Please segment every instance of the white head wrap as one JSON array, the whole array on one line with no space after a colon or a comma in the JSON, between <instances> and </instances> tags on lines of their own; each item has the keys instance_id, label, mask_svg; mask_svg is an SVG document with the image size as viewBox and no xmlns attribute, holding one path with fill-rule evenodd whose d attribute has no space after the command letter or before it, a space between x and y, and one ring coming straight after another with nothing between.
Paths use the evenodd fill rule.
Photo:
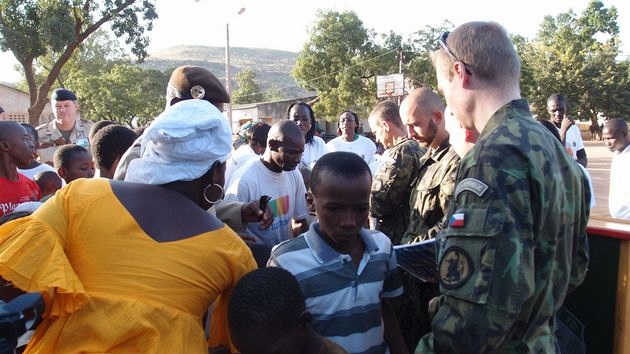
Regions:
<instances>
[{"instance_id":1,"label":"white head wrap","mask_svg":"<svg viewBox=\"0 0 630 354\"><path fill-rule=\"evenodd\" d=\"M231 146L231 133L226 119L215 106L204 100L193 99L180 102L174 105L159 115L143 134L141 145L141 157L130 162L125 181L158 185L164 184L175 181L190 181L198 178L205 174L216 161L224 162L230 152Z\"/></svg>"}]
</instances>

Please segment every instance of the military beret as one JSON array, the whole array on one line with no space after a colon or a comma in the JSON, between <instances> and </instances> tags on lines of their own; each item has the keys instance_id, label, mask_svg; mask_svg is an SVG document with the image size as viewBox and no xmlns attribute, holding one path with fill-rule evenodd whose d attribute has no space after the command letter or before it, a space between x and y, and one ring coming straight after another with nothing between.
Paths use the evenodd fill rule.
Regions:
<instances>
[{"instance_id":1,"label":"military beret","mask_svg":"<svg viewBox=\"0 0 630 354\"><path fill-rule=\"evenodd\" d=\"M195 66L180 66L174 70L169 80L167 96L176 97L186 99L204 99L211 102L224 103L230 102L230 97L219 79L209 71L201 67Z\"/></svg>"},{"instance_id":2,"label":"military beret","mask_svg":"<svg viewBox=\"0 0 630 354\"><path fill-rule=\"evenodd\" d=\"M63 88L58 88L52 93L51 98L52 100L59 101L64 101L69 100L76 101L77 99L76 95L71 91L67 89Z\"/></svg>"}]
</instances>

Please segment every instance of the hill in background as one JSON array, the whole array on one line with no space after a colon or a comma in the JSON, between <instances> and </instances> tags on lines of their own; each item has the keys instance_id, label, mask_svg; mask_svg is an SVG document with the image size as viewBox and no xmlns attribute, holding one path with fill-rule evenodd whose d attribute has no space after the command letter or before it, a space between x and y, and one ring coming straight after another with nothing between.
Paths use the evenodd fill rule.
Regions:
<instances>
[{"instance_id":1,"label":"hill in background","mask_svg":"<svg viewBox=\"0 0 630 354\"><path fill-rule=\"evenodd\" d=\"M291 77L290 73L294 66L298 53L269 49L231 47L231 62L233 90L237 88L236 79L236 74L247 67L253 69L256 74L256 81L263 91L275 88L286 88L281 91L281 96L286 99L304 97L313 94L298 86L295 80ZM158 69L162 71L169 71L180 65L195 65L203 67L209 70L225 83L225 47L195 46L176 46L151 53L141 66L146 69Z\"/></svg>"}]
</instances>

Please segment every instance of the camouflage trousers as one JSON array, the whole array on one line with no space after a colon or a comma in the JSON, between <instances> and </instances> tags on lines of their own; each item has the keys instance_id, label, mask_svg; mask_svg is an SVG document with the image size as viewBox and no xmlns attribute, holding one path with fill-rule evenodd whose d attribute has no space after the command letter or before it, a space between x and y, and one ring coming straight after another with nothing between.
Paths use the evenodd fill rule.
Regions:
<instances>
[{"instance_id":1,"label":"camouflage trousers","mask_svg":"<svg viewBox=\"0 0 630 354\"><path fill-rule=\"evenodd\" d=\"M428 310L429 301L438 295L438 284L432 283L421 282L406 272L398 268L404 288L404 294L396 298L391 299L390 302L397 317L402 335L410 353L414 352L420 340L420 338L431 331L431 321Z\"/></svg>"}]
</instances>

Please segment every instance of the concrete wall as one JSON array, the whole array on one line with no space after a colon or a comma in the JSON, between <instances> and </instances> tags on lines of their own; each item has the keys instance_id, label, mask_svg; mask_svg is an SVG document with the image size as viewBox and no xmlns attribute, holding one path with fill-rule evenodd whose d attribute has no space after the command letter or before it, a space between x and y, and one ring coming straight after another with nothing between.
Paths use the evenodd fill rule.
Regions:
<instances>
[{"instance_id":1,"label":"concrete wall","mask_svg":"<svg viewBox=\"0 0 630 354\"><path fill-rule=\"evenodd\" d=\"M0 84L0 106L5 110L6 119L16 121L20 123L28 123L28 109L30 106L30 97L27 93L4 84ZM52 114L50 103L47 103L40 117L40 124L42 124L49 121L49 118Z\"/></svg>"}]
</instances>

